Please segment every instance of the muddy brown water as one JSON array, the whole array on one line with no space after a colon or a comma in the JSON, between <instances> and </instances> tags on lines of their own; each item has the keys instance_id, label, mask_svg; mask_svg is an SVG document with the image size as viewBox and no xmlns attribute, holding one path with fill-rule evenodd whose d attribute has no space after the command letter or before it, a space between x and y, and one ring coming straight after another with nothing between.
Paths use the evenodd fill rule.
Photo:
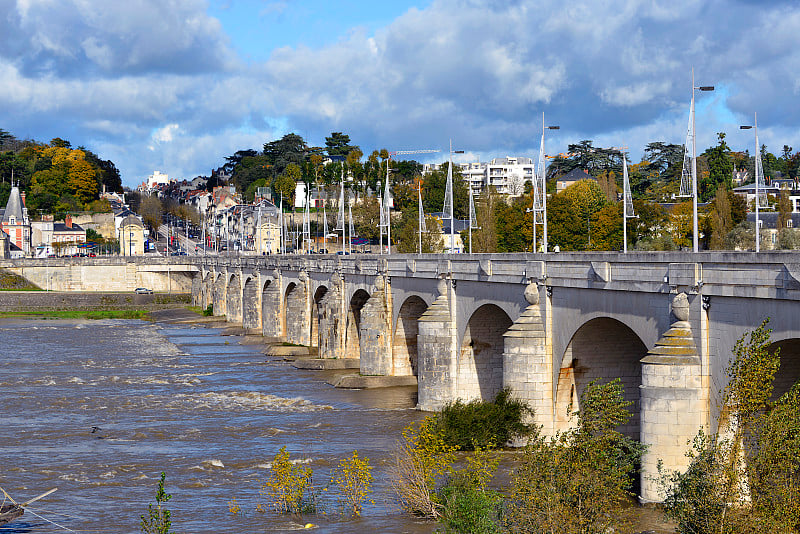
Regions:
<instances>
[{"instance_id":1,"label":"muddy brown water","mask_svg":"<svg viewBox=\"0 0 800 534\"><path fill-rule=\"evenodd\" d=\"M36 504L23 517L0 528L0 533L96 532L121 534L139 532L139 517L153 500L161 471L165 471L174 531L183 533L300 531L308 521L318 525L314 532L337 533L362 532L429 533L437 527L400 512L392 500L387 477L391 452L402 428L424 416L415 410L415 388L393 388L357 391L336 389L326 383L333 375L328 372L301 371L280 360L263 356L259 346L243 345L214 326L161 324L124 320L87 321L7 319L0 322L0 486L20 501L57 486L59 491ZM315 484L324 483L336 463L356 449L374 465L374 504L366 504L362 519L345 521L330 515L303 518L256 512L260 486L268 474L269 462L283 445L293 457L314 469ZM658 513L644 511L640 530L651 529L664 533ZM230 515L228 503L235 497L244 514Z\"/></svg>"}]
</instances>

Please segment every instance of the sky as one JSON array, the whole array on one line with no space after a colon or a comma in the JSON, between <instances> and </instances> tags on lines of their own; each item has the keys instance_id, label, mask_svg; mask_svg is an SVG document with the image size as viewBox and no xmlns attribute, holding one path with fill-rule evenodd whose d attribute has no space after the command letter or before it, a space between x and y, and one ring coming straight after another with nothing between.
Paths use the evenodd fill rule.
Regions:
<instances>
[{"instance_id":1,"label":"sky","mask_svg":"<svg viewBox=\"0 0 800 534\"><path fill-rule=\"evenodd\" d=\"M716 91L697 93L697 142L700 151L716 142L717 132L725 132L731 149L754 151L753 131L739 131L739 124L751 124L757 111L760 141L777 155L785 144L800 149L800 2L740 0L378 0L126 0L0 0L0 127L19 137L45 142L59 136L115 162L126 186L134 187L157 169L179 179L208 174L238 149L256 149L293 131L313 146L324 146L325 135L342 130L366 155L375 149L401 150L438 149L442 153L417 157L422 162L446 160L450 139L462 162L509 156L538 156L543 112L547 124L561 127L546 134L548 155L566 151L569 144L590 138L597 147L625 147L636 162L649 141L685 142L693 67L696 85L715 85Z\"/></svg>"}]
</instances>

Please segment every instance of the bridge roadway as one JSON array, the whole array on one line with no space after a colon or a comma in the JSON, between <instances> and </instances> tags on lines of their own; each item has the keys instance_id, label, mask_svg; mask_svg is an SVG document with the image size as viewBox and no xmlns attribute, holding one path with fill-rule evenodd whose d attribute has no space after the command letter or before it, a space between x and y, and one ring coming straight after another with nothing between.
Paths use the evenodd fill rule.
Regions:
<instances>
[{"instance_id":1,"label":"bridge roadway","mask_svg":"<svg viewBox=\"0 0 800 534\"><path fill-rule=\"evenodd\" d=\"M362 375L417 376L420 410L437 410L452 399L489 399L504 386L536 408L535 420L548 435L574 424L567 410L578 407L581 391L594 379L621 378L634 416L623 430L649 447L643 462L641 499L648 501L660 500L652 480L659 458L667 468L684 468L687 444L700 427L715 429L719 422L719 391L726 383L725 371L735 341L769 316L774 347L781 347L782 364L776 380L776 395L785 391L800 377L800 257L795 253L567 253L553 254L286 256L197 257L127 260L128 280L148 278L156 289L190 285L196 305L213 304L215 314L267 336L317 348L320 358L359 358ZM82 283L90 285L93 262L82 259ZM29 259L26 277L35 277Z\"/></svg>"}]
</instances>

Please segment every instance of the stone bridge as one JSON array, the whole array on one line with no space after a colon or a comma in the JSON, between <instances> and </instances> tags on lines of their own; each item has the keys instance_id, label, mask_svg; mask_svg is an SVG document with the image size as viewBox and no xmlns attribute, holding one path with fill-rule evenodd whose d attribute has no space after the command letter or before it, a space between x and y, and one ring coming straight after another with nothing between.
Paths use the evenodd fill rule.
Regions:
<instances>
[{"instance_id":1,"label":"stone bridge","mask_svg":"<svg viewBox=\"0 0 800 534\"><path fill-rule=\"evenodd\" d=\"M684 468L687 443L701 426L714 429L718 418L719 389L726 384L725 370L735 341L769 316L774 346L781 348L782 365L776 380L776 395L788 389L800 374L800 257L791 253L598 253L453 255L205 257L198 259L199 272L192 282L193 299L201 306L213 305L214 313L269 337L318 348L319 358L359 358L362 375L417 376L419 409L436 410L454 399L490 399L505 386L536 408L535 420L548 435L574 424L568 412L579 407L579 395L591 380L621 378L634 416L623 431L650 447L644 459L641 492L642 500L659 500L652 478L659 458L667 468Z\"/></svg>"}]
</instances>

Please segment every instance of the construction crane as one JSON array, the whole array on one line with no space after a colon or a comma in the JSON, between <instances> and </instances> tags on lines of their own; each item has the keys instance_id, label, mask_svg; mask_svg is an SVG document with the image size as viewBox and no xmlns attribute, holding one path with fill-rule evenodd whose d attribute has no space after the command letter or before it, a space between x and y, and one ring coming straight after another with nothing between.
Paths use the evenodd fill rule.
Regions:
<instances>
[{"instance_id":1,"label":"construction crane","mask_svg":"<svg viewBox=\"0 0 800 534\"><path fill-rule=\"evenodd\" d=\"M402 150L389 152L389 157L387 161L387 169L386 180L381 210L381 219L384 224L378 225L386 227L387 245L387 254L391 254L391 224L389 200L390 189L389 182L389 175L390 161L393 156L402 155L436 153L441 150L425 149L419 150ZM379 227L381 240L380 249L381 255L383 251L382 238L383 240L383 229Z\"/></svg>"},{"instance_id":2,"label":"construction crane","mask_svg":"<svg viewBox=\"0 0 800 534\"><path fill-rule=\"evenodd\" d=\"M437 153L441 150L434 150L424 149L422 150L409 150L393 151L389 152L389 160L392 156L399 155L419 154L424 153Z\"/></svg>"}]
</instances>

